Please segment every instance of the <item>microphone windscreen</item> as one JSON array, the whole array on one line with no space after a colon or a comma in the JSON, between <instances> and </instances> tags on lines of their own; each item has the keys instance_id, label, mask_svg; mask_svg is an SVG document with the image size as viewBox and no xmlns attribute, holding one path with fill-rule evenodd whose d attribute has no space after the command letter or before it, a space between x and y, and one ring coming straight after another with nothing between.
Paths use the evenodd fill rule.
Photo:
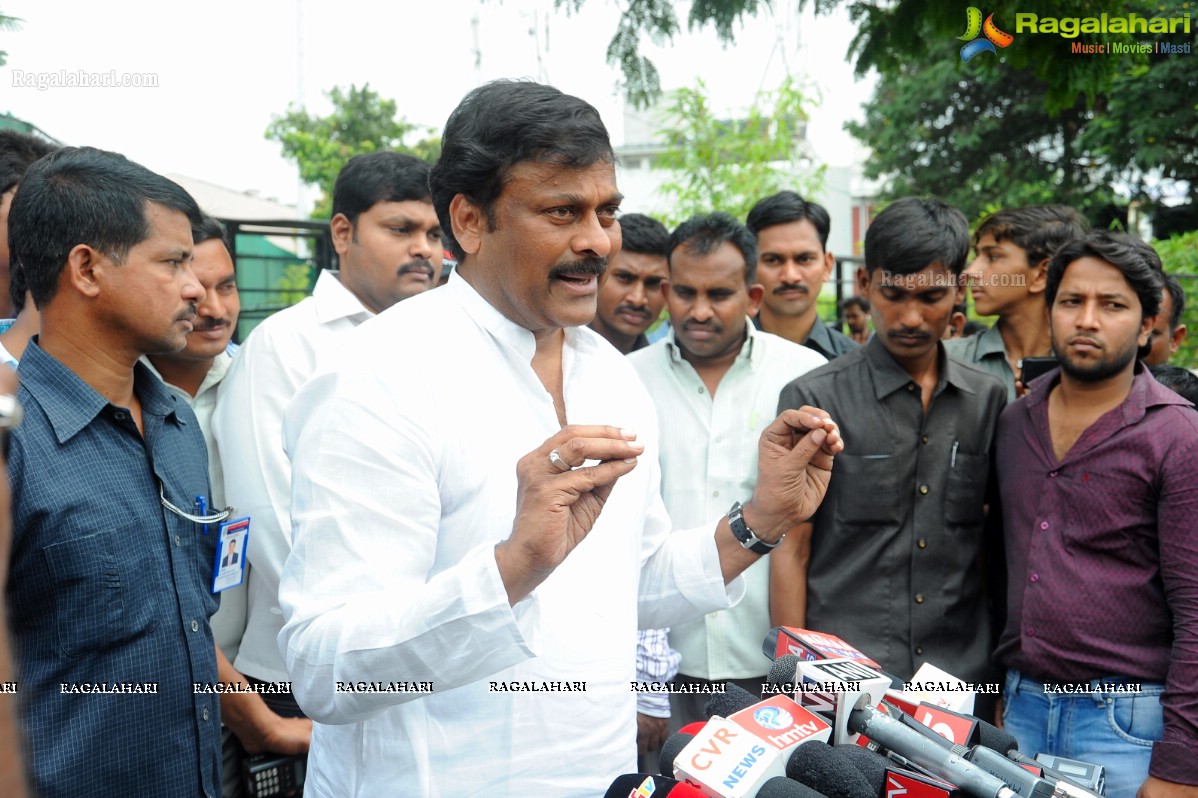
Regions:
<instances>
[{"instance_id":1,"label":"microphone windscreen","mask_svg":"<svg viewBox=\"0 0 1198 798\"><path fill-rule=\"evenodd\" d=\"M786 776L803 783L822 793L829 798L875 798L879 793L870 786L865 778L843 754L824 742L814 741L799 745L792 754L786 765Z\"/></svg>"},{"instance_id":2,"label":"microphone windscreen","mask_svg":"<svg viewBox=\"0 0 1198 798\"><path fill-rule=\"evenodd\" d=\"M704 713L709 718L716 716L727 718L734 713L747 708L760 701L760 696L755 696L742 688L732 683L727 683L724 694L714 694L705 706Z\"/></svg>"},{"instance_id":3,"label":"microphone windscreen","mask_svg":"<svg viewBox=\"0 0 1198 798\"><path fill-rule=\"evenodd\" d=\"M835 746L835 750L845 757L867 781L873 790L875 795L882 795L886 782L886 771L890 763L886 758L867 748L853 744L843 744Z\"/></svg>"},{"instance_id":4,"label":"microphone windscreen","mask_svg":"<svg viewBox=\"0 0 1198 798\"><path fill-rule=\"evenodd\" d=\"M795 675L798 668L799 660L796 655L786 655L775 660L768 672L767 683L774 686L791 684L795 683Z\"/></svg>"},{"instance_id":5,"label":"microphone windscreen","mask_svg":"<svg viewBox=\"0 0 1198 798\"><path fill-rule=\"evenodd\" d=\"M825 798L827 797L806 785L788 778L779 776L769 779L764 783L756 794L756 798Z\"/></svg>"},{"instance_id":6,"label":"microphone windscreen","mask_svg":"<svg viewBox=\"0 0 1198 798\"><path fill-rule=\"evenodd\" d=\"M604 794L604 798L627 798L631 795L652 795L657 794L675 796L679 798L690 798L703 795L689 785L683 784L672 778L656 775L642 773L619 775L612 783ZM677 791L680 786L690 791Z\"/></svg>"},{"instance_id":7,"label":"microphone windscreen","mask_svg":"<svg viewBox=\"0 0 1198 798\"><path fill-rule=\"evenodd\" d=\"M1018 742L1012 735L983 720L978 719L978 744L1004 754L1009 751L1018 749Z\"/></svg>"},{"instance_id":8,"label":"microphone windscreen","mask_svg":"<svg viewBox=\"0 0 1198 798\"><path fill-rule=\"evenodd\" d=\"M671 735L663 744L659 756L659 772L664 775L672 777L674 773L673 762L685 746L694 738L693 734L685 733L680 731Z\"/></svg>"}]
</instances>

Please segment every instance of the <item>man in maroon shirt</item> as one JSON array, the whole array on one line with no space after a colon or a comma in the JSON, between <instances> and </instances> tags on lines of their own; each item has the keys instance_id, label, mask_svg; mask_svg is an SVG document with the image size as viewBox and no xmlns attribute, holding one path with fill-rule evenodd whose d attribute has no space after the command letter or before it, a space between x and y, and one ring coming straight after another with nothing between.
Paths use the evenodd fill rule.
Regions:
<instances>
[{"instance_id":1,"label":"man in maroon shirt","mask_svg":"<svg viewBox=\"0 0 1198 798\"><path fill-rule=\"evenodd\" d=\"M1198 414L1178 395L1159 385L1136 359L1137 349L1146 343L1160 308L1163 280L1159 258L1149 246L1124 234L1094 232L1061 248L1049 267L1046 290L1053 347L1062 367L1032 382L1029 396L1008 406L1001 417L996 447L1008 565L1008 618L996 655L1008 668L1003 722L1027 753L1044 752L1106 766L1110 798L1198 796L1198 649Z\"/></svg>"}]
</instances>

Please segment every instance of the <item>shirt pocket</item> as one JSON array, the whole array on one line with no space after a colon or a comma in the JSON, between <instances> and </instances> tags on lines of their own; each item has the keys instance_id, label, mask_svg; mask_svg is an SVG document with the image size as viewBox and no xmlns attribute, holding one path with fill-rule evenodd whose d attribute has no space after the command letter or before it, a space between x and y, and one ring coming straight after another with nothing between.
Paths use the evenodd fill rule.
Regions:
<instances>
[{"instance_id":1,"label":"shirt pocket","mask_svg":"<svg viewBox=\"0 0 1198 798\"><path fill-rule=\"evenodd\" d=\"M871 455L852 455L838 454L834 460L832 486L837 492L836 516L839 523L863 525L897 524L899 501L897 465L895 457L887 454Z\"/></svg>"},{"instance_id":2,"label":"shirt pocket","mask_svg":"<svg viewBox=\"0 0 1198 798\"><path fill-rule=\"evenodd\" d=\"M145 581L152 578L152 573L139 566L141 544L119 545L122 530L111 529L49 545L42 549L53 581L57 644L61 652L68 657L79 657L120 645L152 631L158 623L157 600L153 591L144 587ZM137 540L130 533L128 540Z\"/></svg>"},{"instance_id":3,"label":"shirt pocket","mask_svg":"<svg viewBox=\"0 0 1198 798\"><path fill-rule=\"evenodd\" d=\"M950 468L946 482L945 505L945 523L950 526L975 526L982 523L985 517L984 508L990 456L957 452L955 456L955 461Z\"/></svg>"}]
</instances>

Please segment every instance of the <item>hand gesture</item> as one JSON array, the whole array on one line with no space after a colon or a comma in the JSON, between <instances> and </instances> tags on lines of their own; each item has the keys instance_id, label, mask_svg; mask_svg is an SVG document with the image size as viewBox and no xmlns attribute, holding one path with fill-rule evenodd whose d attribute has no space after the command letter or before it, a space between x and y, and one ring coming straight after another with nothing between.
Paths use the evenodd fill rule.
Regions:
<instances>
[{"instance_id":1,"label":"hand gesture","mask_svg":"<svg viewBox=\"0 0 1198 798\"><path fill-rule=\"evenodd\" d=\"M644 445L635 441L635 433L608 426L566 426L517 463L518 482L516 515L511 536L496 547L497 563L512 605L522 599L554 571L591 531L616 481L634 468ZM594 465L583 465L588 461L600 461Z\"/></svg>"}]
</instances>

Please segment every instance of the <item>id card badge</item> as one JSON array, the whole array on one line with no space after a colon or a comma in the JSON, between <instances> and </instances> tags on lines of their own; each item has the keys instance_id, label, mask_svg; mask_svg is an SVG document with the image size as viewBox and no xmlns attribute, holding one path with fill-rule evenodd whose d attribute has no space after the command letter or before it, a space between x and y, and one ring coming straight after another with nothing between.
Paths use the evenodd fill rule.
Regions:
<instances>
[{"instance_id":1,"label":"id card badge","mask_svg":"<svg viewBox=\"0 0 1198 798\"><path fill-rule=\"evenodd\" d=\"M213 593L219 593L227 589L239 586L244 582L246 562L246 554L250 524L250 517L245 517L237 520L227 521L220 525L216 558L214 570Z\"/></svg>"}]
</instances>

